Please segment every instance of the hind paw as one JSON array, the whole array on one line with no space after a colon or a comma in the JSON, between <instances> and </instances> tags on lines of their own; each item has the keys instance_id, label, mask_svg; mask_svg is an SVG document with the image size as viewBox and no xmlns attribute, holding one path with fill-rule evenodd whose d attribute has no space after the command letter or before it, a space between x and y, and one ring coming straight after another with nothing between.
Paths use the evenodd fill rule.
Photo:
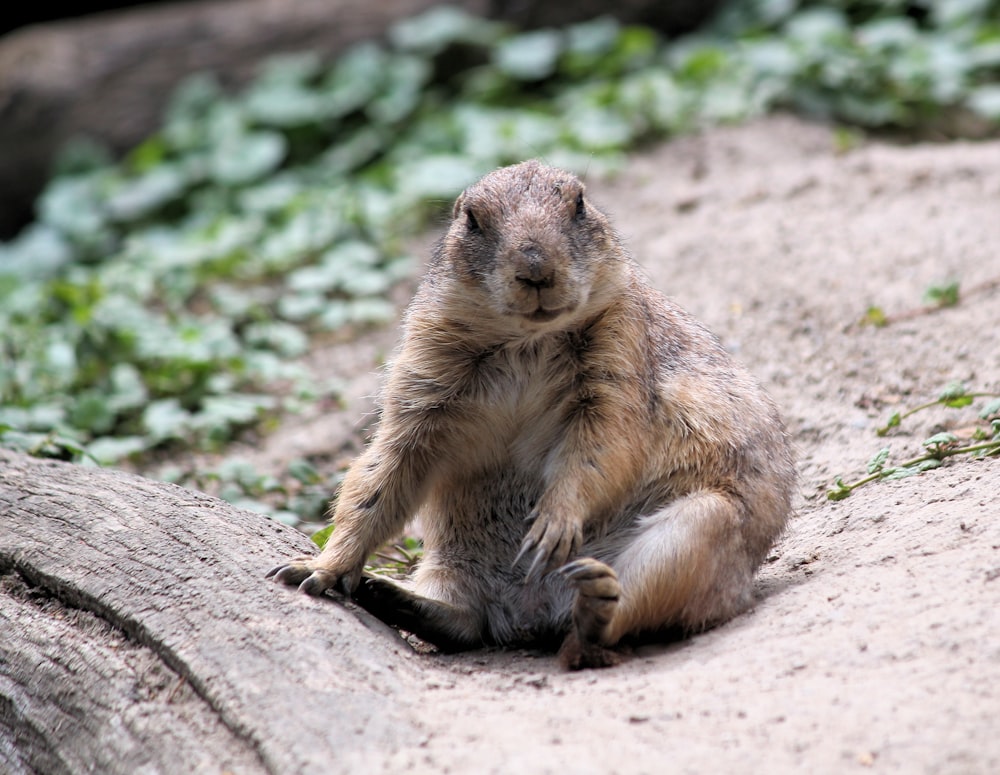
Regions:
<instances>
[{"instance_id":1,"label":"hind paw","mask_svg":"<svg viewBox=\"0 0 1000 775\"><path fill-rule=\"evenodd\" d=\"M559 572L577 591L572 614L573 630L570 635L576 637L579 649L585 652L601 649L605 643L607 632L618 605L621 589L616 573L610 566L592 558L581 558L560 568ZM593 659L584 657L585 666L598 666L599 659L596 655Z\"/></svg>"},{"instance_id":2,"label":"hind paw","mask_svg":"<svg viewBox=\"0 0 1000 775\"><path fill-rule=\"evenodd\" d=\"M591 669L615 666L621 663L624 657L621 653L613 649L602 646L596 643L581 640L577 631L569 632L558 653L559 661L565 669L572 670Z\"/></svg>"},{"instance_id":3,"label":"hind paw","mask_svg":"<svg viewBox=\"0 0 1000 775\"><path fill-rule=\"evenodd\" d=\"M561 567L559 571L570 583L574 585L581 596L603 600L617 601L620 595L621 589L616 573L609 565L592 558L581 558Z\"/></svg>"}]
</instances>

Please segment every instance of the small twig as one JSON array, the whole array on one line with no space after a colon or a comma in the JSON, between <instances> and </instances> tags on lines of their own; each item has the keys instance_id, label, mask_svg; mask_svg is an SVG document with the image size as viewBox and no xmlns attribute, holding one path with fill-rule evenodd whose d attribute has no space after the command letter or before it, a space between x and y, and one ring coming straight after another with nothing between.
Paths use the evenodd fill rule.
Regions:
<instances>
[{"instance_id":1,"label":"small twig","mask_svg":"<svg viewBox=\"0 0 1000 775\"><path fill-rule=\"evenodd\" d=\"M957 306L961 301L973 296L990 291L1000 286L1000 277L996 277L962 290L959 297L959 287L955 284L953 293L943 293L930 303L889 315L885 314L880 307L874 306L869 308L858 324L882 327L931 314L941 310ZM848 327L853 328L855 323Z\"/></svg>"}]
</instances>

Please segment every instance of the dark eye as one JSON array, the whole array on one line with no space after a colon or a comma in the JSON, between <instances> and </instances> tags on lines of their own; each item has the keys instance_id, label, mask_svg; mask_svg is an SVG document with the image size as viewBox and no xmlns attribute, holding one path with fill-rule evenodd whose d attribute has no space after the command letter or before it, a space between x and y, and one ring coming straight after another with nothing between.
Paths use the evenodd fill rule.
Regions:
<instances>
[{"instance_id":1,"label":"dark eye","mask_svg":"<svg viewBox=\"0 0 1000 775\"><path fill-rule=\"evenodd\" d=\"M481 233L481 228L471 208L466 209L467 226L469 231L475 233Z\"/></svg>"},{"instance_id":2,"label":"dark eye","mask_svg":"<svg viewBox=\"0 0 1000 775\"><path fill-rule=\"evenodd\" d=\"M575 218L582 221L586 216L584 199L582 191L578 196L576 202Z\"/></svg>"}]
</instances>

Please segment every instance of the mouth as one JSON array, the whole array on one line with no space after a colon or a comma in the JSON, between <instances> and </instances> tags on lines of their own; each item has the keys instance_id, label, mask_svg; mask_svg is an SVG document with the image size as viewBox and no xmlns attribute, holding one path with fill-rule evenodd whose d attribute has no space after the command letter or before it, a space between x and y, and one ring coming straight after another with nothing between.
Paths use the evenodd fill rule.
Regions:
<instances>
[{"instance_id":1,"label":"mouth","mask_svg":"<svg viewBox=\"0 0 1000 775\"><path fill-rule=\"evenodd\" d=\"M544 323L554 320L565 312L565 308L545 309L540 307L534 311L523 315L530 321L536 323Z\"/></svg>"}]
</instances>

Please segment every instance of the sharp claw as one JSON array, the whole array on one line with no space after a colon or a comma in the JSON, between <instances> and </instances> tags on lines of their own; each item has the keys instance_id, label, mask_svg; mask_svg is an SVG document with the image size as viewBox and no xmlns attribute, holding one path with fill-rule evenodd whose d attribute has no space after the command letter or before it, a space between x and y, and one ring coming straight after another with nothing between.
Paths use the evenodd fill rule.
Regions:
<instances>
[{"instance_id":1,"label":"sharp claw","mask_svg":"<svg viewBox=\"0 0 1000 775\"><path fill-rule=\"evenodd\" d=\"M286 566L284 565L279 565L272 568L265 574L264 578L269 579L275 576Z\"/></svg>"},{"instance_id":2,"label":"sharp claw","mask_svg":"<svg viewBox=\"0 0 1000 775\"><path fill-rule=\"evenodd\" d=\"M545 574L545 570L547 563L547 558L545 557L543 552L539 551L536 555L526 575L526 581L534 581L540 578Z\"/></svg>"},{"instance_id":3,"label":"sharp claw","mask_svg":"<svg viewBox=\"0 0 1000 775\"><path fill-rule=\"evenodd\" d=\"M299 591L312 596L317 596L322 595L326 588L322 586L316 573L314 572L307 577L298 587Z\"/></svg>"},{"instance_id":4,"label":"sharp claw","mask_svg":"<svg viewBox=\"0 0 1000 775\"><path fill-rule=\"evenodd\" d=\"M521 560L529 554L532 549L536 546L535 542L529 538L526 538L522 544L519 551L512 562L511 568L516 567Z\"/></svg>"},{"instance_id":5,"label":"sharp claw","mask_svg":"<svg viewBox=\"0 0 1000 775\"><path fill-rule=\"evenodd\" d=\"M569 579L571 579L582 572L588 567L588 563L581 559L580 559L569 562L557 569L557 572Z\"/></svg>"},{"instance_id":6,"label":"sharp claw","mask_svg":"<svg viewBox=\"0 0 1000 775\"><path fill-rule=\"evenodd\" d=\"M295 581L291 578L293 571L290 565L285 565L277 568L272 577L275 582L279 583L290 584Z\"/></svg>"}]
</instances>

